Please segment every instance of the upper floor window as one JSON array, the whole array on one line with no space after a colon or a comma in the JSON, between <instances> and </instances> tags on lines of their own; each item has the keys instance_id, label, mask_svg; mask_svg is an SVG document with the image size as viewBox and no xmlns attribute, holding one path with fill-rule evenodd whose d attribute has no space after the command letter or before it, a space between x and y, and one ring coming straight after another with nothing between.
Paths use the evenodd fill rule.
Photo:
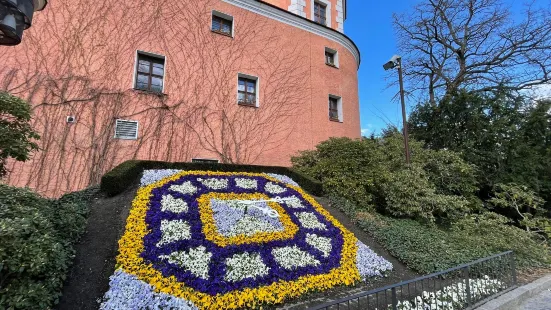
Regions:
<instances>
[{"instance_id":1,"label":"upper floor window","mask_svg":"<svg viewBox=\"0 0 551 310\"><path fill-rule=\"evenodd\" d=\"M339 67L339 63L338 52L335 50L334 50L327 47L325 49L325 63L330 66L338 68Z\"/></svg>"},{"instance_id":2,"label":"upper floor window","mask_svg":"<svg viewBox=\"0 0 551 310\"><path fill-rule=\"evenodd\" d=\"M211 30L214 32L229 36L233 36L233 17L223 13L217 11L213 11L212 20L212 25Z\"/></svg>"},{"instance_id":3,"label":"upper floor window","mask_svg":"<svg viewBox=\"0 0 551 310\"><path fill-rule=\"evenodd\" d=\"M327 51L325 53L326 64L335 66L335 61L334 56L336 56L332 53Z\"/></svg>"},{"instance_id":4,"label":"upper floor window","mask_svg":"<svg viewBox=\"0 0 551 310\"><path fill-rule=\"evenodd\" d=\"M329 95L329 119L332 121L342 122L343 121L342 112L342 98L337 96L331 95Z\"/></svg>"},{"instance_id":5,"label":"upper floor window","mask_svg":"<svg viewBox=\"0 0 551 310\"><path fill-rule=\"evenodd\" d=\"M154 56L140 52L138 52L137 60L135 84L136 89L149 91L159 93L163 92L164 79L165 71L165 60L163 56Z\"/></svg>"},{"instance_id":6,"label":"upper floor window","mask_svg":"<svg viewBox=\"0 0 551 310\"><path fill-rule=\"evenodd\" d=\"M258 92L257 91L258 79L250 76L245 76L240 74L238 78L238 103L244 105L257 106L257 96Z\"/></svg>"},{"instance_id":7,"label":"upper floor window","mask_svg":"<svg viewBox=\"0 0 551 310\"><path fill-rule=\"evenodd\" d=\"M320 24L325 25L328 23L326 21L327 17L327 7L325 4L315 1L314 4L314 21Z\"/></svg>"}]
</instances>

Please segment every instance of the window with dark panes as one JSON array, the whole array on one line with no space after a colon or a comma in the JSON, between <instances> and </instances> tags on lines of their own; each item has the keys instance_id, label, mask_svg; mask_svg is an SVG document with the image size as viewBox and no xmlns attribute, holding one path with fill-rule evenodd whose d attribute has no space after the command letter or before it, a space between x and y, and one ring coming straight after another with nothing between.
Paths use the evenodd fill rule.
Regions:
<instances>
[{"instance_id":1,"label":"window with dark panes","mask_svg":"<svg viewBox=\"0 0 551 310\"><path fill-rule=\"evenodd\" d=\"M325 25L326 25L326 5L323 4L318 2L314 2L314 21L320 24Z\"/></svg>"},{"instance_id":2,"label":"window with dark panes","mask_svg":"<svg viewBox=\"0 0 551 310\"><path fill-rule=\"evenodd\" d=\"M212 31L216 32L230 36L232 35L232 21L223 18L215 15L213 15L212 18Z\"/></svg>"},{"instance_id":3,"label":"window with dark panes","mask_svg":"<svg viewBox=\"0 0 551 310\"><path fill-rule=\"evenodd\" d=\"M256 80L240 77L238 79L238 103L245 105L256 105Z\"/></svg>"},{"instance_id":4,"label":"window with dark panes","mask_svg":"<svg viewBox=\"0 0 551 310\"><path fill-rule=\"evenodd\" d=\"M163 89L163 83L165 64L165 60L162 58L153 57L142 54L138 54L138 63L136 77L136 83L135 88L137 89L160 93L162 93Z\"/></svg>"},{"instance_id":5,"label":"window with dark panes","mask_svg":"<svg viewBox=\"0 0 551 310\"><path fill-rule=\"evenodd\" d=\"M334 120L338 121L339 119L338 103L338 99L337 98L329 97L329 116L330 120Z\"/></svg>"},{"instance_id":6,"label":"window with dark panes","mask_svg":"<svg viewBox=\"0 0 551 310\"><path fill-rule=\"evenodd\" d=\"M328 51L325 51L326 64L333 66L335 66L335 54Z\"/></svg>"}]
</instances>

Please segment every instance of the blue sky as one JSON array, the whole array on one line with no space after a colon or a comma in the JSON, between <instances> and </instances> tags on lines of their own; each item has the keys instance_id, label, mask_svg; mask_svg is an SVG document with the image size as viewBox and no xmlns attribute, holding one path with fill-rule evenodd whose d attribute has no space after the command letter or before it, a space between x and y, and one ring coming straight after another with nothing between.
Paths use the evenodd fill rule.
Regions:
<instances>
[{"instance_id":1,"label":"blue sky","mask_svg":"<svg viewBox=\"0 0 551 310\"><path fill-rule=\"evenodd\" d=\"M395 34L392 25L392 14L406 12L421 0L393 0L389 1L369 0L347 0L348 10L347 19L345 23L345 32L359 47L362 57L362 61L359 73L359 84L361 127L365 134L377 133L389 123L401 125L401 111L399 102L391 100L399 90L396 86L386 90L386 74L382 67L397 51ZM504 2L512 5L513 12L520 12L522 0L507 0ZM416 102L407 102L408 112ZM542 4L550 0L536 0Z\"/></svg>"}]
</instances>

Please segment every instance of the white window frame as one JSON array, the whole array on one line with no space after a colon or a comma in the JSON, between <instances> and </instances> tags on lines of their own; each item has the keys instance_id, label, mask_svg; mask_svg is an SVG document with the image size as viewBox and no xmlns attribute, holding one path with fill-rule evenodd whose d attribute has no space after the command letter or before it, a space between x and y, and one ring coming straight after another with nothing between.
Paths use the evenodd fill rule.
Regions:
<instances>
[{"instance_id":1,"label":"white window frame","mask_svg":"<svg viewBox=\"0 0 551 310\"><path fill-rule=\"evenodd\" d=\"M328 52L333 54L334 56L334 64L336 68L340 68L339 58L339 54L337 50L327 47L325 47L324 52L324 63L325 61L325 52Z\"/></svg>"},{"instance_id":2,"label":"white window frame","mask_svg":"<svg viewBox=\"0 0 551 310\"><path fill-rule=\"evenodd\" d=\"M339 123L343 123L343 106L342 97L337 95L329 94L327 101L328 103L329 99L330 98L337 99L338 118ZM327 105L328 110L329 112L329 105ZM328 119L329 117L329 113L327 113L328 115Z\"/></svg>"},{"instance_id":3,"label":"white window frame","mask_svg":"<svg viewBox=\"0 0 551 310\"><path fill-rule=\"evenodd\" d=\"M230 37L234 38L235 32L235 27L234 18L233 16L219 11L213 10L212 11L210 28L212 32L213 20L212 16L216 16L218 17L226 20L231 21L232 26L231 33Z\"/></svg>"},{"instance_id":4,"label":"white window frame","mask_svg":"<svg viewBox=\"0 0 551 310\"><path fill-rule=\"evenodd\" d=\"M315 2L317 2L326 6L326 26L331 28L332 26L332 15L331 1L329 0L311 0L311 20L314 21L314 8Z\"/></svg>"},{"instance_id":5,"label":"white window frame","mask_svg":"<svg viewBox=\"0 0 551 310\"><path fill-rule=\"evenodd\" d=\"M137 78L138 72L138 63L139 55L142 55L163 60L164 63L163 82L161 94L165 94L165 82L167 74L167 57L163 55L144 51L142 50L136 50L135 56L135 60L133 79L131 88L135 90L144 91L137 88L136 87Z\"/></svg>"},{"instance_id":6,"label":"white window frame","mask_svg":"<svg viewBox=\"0 0 551 310\"><path fill-rule=\"evenodd\" d=\"M116 119L114 131L114 137L115 139L126 140L136 140L138 139L139 127L139 123L138 121L122 119ZM117 130L118 124L120 121L136 123L136 133L134 137L133 138L125 137L118 137L117 134Z\"/></svg>"},{"instance_id":7,"label":"white window frame","mask_svg":"<svg viewBox=\"0 0 551 310\"><path fill-rule=\"evenodd\" d=\"M238 74L236 86L236 101L239 105L239 78L243 78L253 80L257 81L256 82L256 89L255 87L256 98L254 107L259 107L260 105L260 78L257 76L255 76L239 72Z\"/></svg>"}]
</instances>

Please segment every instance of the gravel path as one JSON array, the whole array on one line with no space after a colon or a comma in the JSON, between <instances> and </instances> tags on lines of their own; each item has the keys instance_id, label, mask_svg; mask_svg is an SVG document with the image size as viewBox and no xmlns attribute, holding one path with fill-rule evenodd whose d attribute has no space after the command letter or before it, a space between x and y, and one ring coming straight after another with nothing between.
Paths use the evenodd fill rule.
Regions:
<instances>
[{"instance_id":1,"label":"gravel path","mask_svg":"<svg viewBox=\"0 0 551 310\"><path fill-rule=\"evenodd\" d=\"M539 294L526 301L520 306L519 310L551 310L551 289L548 289L543 291Z\"/></svg>"}]
</instances>

